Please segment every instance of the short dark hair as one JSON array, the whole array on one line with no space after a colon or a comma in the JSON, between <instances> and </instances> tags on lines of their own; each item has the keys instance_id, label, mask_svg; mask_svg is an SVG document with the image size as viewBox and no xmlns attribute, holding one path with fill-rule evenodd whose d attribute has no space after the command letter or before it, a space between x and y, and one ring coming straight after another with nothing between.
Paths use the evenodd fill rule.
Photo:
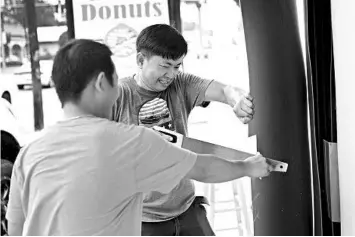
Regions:
<instances>
[{"instance_id":1,"label":"short dark hair","mask_svg":"<svg viewBox=\"0 0 355 237\"><path fill-rule=\"evenodd\" d=\"M176 60L183 56L187 54L188 48L187 42L181 34L176 29L169 25L165 24L156 24L147 27L143 29L137 38L136 45L136 51L148 54L148 56L155 55L160 56L164 58Z\"/></svg>"},{"instance_id":2,"label":"short dark hair","mask_svg":"<svg viewBox=\"0 0 355 237\"><path fill-rule=\"evenodd\" d=\"M76 40L72 40L59 49L54 59L52 73L52 79L57 93L63 107L67 101L77 102L80 99L82 91L86 88L90 81L101 72L104 72L109 81L112 86L113 82L114 65L111 58L113 52L105 45L91 40L81 39Z\"/></svg>"}]
</instances>

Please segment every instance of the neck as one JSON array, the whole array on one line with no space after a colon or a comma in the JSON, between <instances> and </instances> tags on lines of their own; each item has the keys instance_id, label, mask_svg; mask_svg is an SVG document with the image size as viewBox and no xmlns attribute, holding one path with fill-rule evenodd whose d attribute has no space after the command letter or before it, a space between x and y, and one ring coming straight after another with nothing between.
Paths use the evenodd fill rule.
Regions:
<instances>
[{"instance_id":1,"label":"neck","mask_svg":"<svg viewBox=\"0 0 355 237\"><path fill-rule=\"evenodd\" d=\"M157 92L146 84L144 79L143 78L141 73L139 71L134 77L134 79L139 87L140 87L146 90L150 91Z\"/></svg>"},{"instance_id":2,"label":"neck","mask_svg":"<svg viewBox=\"0 0 355 237\"><path fill-rule=\"evenodd\" d=\"M88 112L84 109L79 106L78 105L71 102L70 102L66 104L65 104L63 108L64 116L65 119L73 118L74 117L83 116L92 115L92 114Z\"/></svg>"}]
</instances>

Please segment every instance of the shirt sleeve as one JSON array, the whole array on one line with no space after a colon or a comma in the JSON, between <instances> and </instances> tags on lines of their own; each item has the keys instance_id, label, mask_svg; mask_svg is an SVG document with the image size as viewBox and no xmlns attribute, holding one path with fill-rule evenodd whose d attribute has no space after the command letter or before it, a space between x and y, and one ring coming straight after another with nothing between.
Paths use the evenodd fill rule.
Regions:
<instances>
[{"instance_id":1,"label":"shirt sleeve","mask_svg":"<svg viewBox=\"0 0 355 237\"><path fill-rule=\"evenodd\" d=\"M137 162L136 170L136 176L137 188L139 192L144 192L157 191L161 193L168 193L184 178L194 165L196 161L197 155L190 151L178 147L168 142L155 132L149 129L144 128L140 138L144 148L143 147L144 152Z\"/></svg>"},{"instance_id":2,"label":"shirt sleeve","mask_svg":"<svg viewBox=\"0 0 355 237\"><path fill-rule=\"evenodd\" d=\"M181 83L183 84L183 88L185 88L185 95L187 103L189 103L192 109L193 107L202 105L205 99L205 94L207 89L212 82L213 80L202 79L202 78L191 74L185 73L181 73L179 78Z\"/></svg>"},{"instance_id":3,"label":"shirt sleeve","mask_svg":"<svg viewBox=\"0 0 355 237\"><path fill-rule=\"evenodd\" d=\"M6 214L6 219L10 222L18 224L20 224L24 223L25 219L25 218L23 210L21 198L21 194L18 176L17 175L16 168L14 168L11 179L10 191L9 198L8 208Z\"/></svg>"},{"instance_id":4,"label":"shirt sleeve","mask_svg":"<svg viewBox=\"0 0 355 237\"><path fill-rule=\"evenodd\" d=\"M119 84L117 88L118 92L118 97L113 107L112 106L111 120L114 121L118 122L120 118L119 118L120 116L121 104L123 100L124 93L124 89L123 89L122 85Z\"/></svg>"}]
</instances>

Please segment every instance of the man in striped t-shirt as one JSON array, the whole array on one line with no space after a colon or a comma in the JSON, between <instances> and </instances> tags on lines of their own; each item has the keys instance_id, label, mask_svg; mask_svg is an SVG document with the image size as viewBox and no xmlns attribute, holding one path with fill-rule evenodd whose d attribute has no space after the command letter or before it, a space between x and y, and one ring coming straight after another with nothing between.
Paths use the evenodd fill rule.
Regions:
<instances>
[{"instance_id":1,"label":"man in striped t-shirt","mask_svg":"<svg viewBox=\"0 0 355 237\"><path fill-rule=\"evenodd\" d=\"M181 34L169 25L157 24L145 28L139 35L136 42L137 52L137 73L130 77L119 80L118 86L119 90L119 97L113 111L115 121L129 124L142 125L148 127L161 126L185 135L187 134L187 127L188 117L193 108L201 105L205 101L218 101L230 105L240 120L244 123L248 123L253 118L254 110L253 98L241 89L225 85L216 81L208 80L189 74L180 72L179 69L187 52L187 43ZM184 178L168 195L157 192L147 193L144 198L143 213L142 235L215 235L208 222L204 208L201 204L206 203L205 197L195 197L193 181Z\"/></svg>"}]
</instances>

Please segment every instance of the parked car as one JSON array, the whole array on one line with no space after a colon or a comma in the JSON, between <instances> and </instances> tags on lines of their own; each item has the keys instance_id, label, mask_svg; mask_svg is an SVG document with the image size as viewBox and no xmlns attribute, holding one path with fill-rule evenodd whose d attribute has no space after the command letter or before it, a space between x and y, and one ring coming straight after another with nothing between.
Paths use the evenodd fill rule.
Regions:
<instances>
[{"instance_id":1,"label":"parked car","mask_svg":"<svg viewBox=\"0 0 355 237\"><path fill-rule=\"evenodd\" d=\"M0 98L0 113L1 149L1 236L7 235L7 222L5 218L6 214L9 197L10 188L12 171L13 165L21 148L27 143L31 141L37 137L40 133L25 134L14 112L12 105L6 99Z\"/></svg>"},{"instance_id":2,"label":"parked car","mask_svg":"<svg viewBox=\"0 0 355 237\"><path fill-rule=\"evenodd\" d=\"M1 75L0 84L0 97L6 100L10 103L13 103L15 97L18 92L18 89L16 84L11 80L11 76L3 74Z\"/></svg>"},{"instance_id":3,"label":"parked car","mask_svg":"<svg viewBox=\"0 0 355 237\"><path fill-rule=\"evenodd\" d=\"M12 55L7 58L6 58L5 62L5 66L8 67L17 67L22 65L23 64L19 57L17 57L13 55ZM0 67L3 67L4 63L2 56L1 58L0 56Z\"/></svg>"},{"instance_id":4,"label":"parked car","mask_svg":"<svg viewBox=\"0 0 355 237\"><path fill-rule=\"evenodd\" d=\"M23 89L26 86L30 86L32 85L32 81L31 66L30 62L25 62L22 66L15 71L13 75L14 76L14 80L17 85L19 89ZM51 73L53 61L54 60L50 59L48 60L40 60L40 69L41 73L40 77L42 86L48 88L53 86L53 83L51 77Z\"/></svg>"},{"instance_id":5,"label":"parked car","mask_svg":"<svg viewBox=\"0 0 355 237\"><path fill-rule=\"evenodd\" d=\"M0 123L1 137L1 234L2 236L7 234L7 223L5 217L8 203L10 188L11 177L13 164L20 150L20 143L22 142L19 128L18 123L13 110L10 103L1 97L0 102L0 115L1 119Z\"/></svg>"}]
</instances>

